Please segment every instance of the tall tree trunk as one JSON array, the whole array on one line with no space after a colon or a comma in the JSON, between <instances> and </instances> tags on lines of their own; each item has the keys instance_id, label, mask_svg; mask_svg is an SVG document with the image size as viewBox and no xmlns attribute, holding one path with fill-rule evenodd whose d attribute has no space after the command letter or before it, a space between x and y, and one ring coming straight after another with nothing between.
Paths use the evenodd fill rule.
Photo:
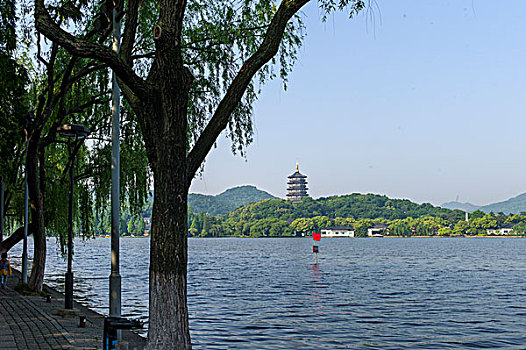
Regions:
<instances>
[{"instance_id":1,"label":"tall tree trunk","mask_svg":"<svg viewBox=\"0 0 526 350\"><path fill-rule=\"evenodd\" d=\"M42 170L43 164L39 164L39 155L38 150L40 146L40 142L39 133L35 133L30 140L27 155L27 164L28 185L31 215L28 230L28 235L33 234L34 247L31 273L28 282L29 287L36 291L42 291L45 268L46 256L46 243L44 214L43 193L41 185L41 175L43 176ZM22 226L15 231L12 235L0 243L0 253L9 251L16 244L23 240L24 236L24 227Z\"/></svg>"},{"instance_id":2,"label":"tall tree trunk","mask_svg":"<svg viewBox=\"0 0 526 350\"><path fill-rule=\"evenodd\" d=\"M152 214L152 231L150 241L150 298L149 315L150 329L148 337L149 349L191 349L187 301L187 247L188 243L187 218L187 200L190 181L187 178L187 141L186 137L187 121L188 92L193 78L182 66L179 62L175 61L166 67L167 71L159 75L159 99L155 105L150 105L148 116L151 123L151 129L144 128L145 141L149 149L156 151L148 154L154 175L154 200ZM168 55L163 58L168 61L178 55Z\"/></svg>"},{"instance_id":3,"label":"tall tree trunk","mask_svg":"<svg viewBox=\"0 0 526 350\"><path fill-rule=\"evenodd\" d=\"M39 132L35 132L29 143L27 159L28 182L31 216L34 227L33 237L34 243L33 259L31 273L28 282L29 287L36 291L42 291L45 268L46 256L46 245L44 215L44 205L42 189L40 185L41 177L40 171L43 164L39 165L39 158L40 141Z\"/></svg>"},{"instance_id":4,"label":"tall tree trunk","mask_svg":"<svg viewBox=\"0 0 526 350\"><path fill-rule=\"evenodd\" d=\"M152 223L150 261L150 304L149 313L150 331L148 335L150 349L191 349L190 335L188 320L187 295L187 198L188 190L184 180L184 168L179 164L184 164L184 160L165 163L154 172L155 192L152 216ZM167 153L174 153L167 149Z\"/></svg>"},{"instance_id":5,"label":"tall tree trunk","mask_svg":"<svg viewBox=\"0 0 526 350\"><path fill-rule=\"evenodd\" d=\"M149 159L154 176L154 198L152 214L152 229L150 241L149 326L148 349L182 349L187 350L192 348L189 329L187 299L187 247L188 243L187 218L187 200L190 181L187 178L187 130L188 94L193 78L189 70L183 66L179 43L173 35L166 34L156 41L156 46L162 48L156 58L154 65L163 69L155 69L148 79L155 79L156 91L149 101L142 105L144 109L138 113ZM165 13L165 21L174 22L173 13ZM176 1L180 7L185 1ZM184 12L178 12L181 17Z\"/></svg>"}]
</instances>

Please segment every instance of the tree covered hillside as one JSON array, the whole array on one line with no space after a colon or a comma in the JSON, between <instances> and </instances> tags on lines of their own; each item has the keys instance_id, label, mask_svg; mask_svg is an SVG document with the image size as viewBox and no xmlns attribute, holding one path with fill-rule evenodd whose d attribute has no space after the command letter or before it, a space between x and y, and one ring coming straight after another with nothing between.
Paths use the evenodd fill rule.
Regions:
<instances>
[{"instance_id":1,"label":"tree covered hillside","mask_svg":"<svg viewBox=\"0 0 526 350\"><path fill-rule=\"evenodd\" d=\"M493 212L496 213L502 212L506 214L519 214L526 211L526 193L517 196L509 199L505 201L494 203L480 207L479 209L484 212L487 213Z\"/></svg>"},{"instance_id":2,"label":"tree covered hillside","mask_svg":"<svg viewBox=\"0 0 526 350\"><path fill-rule=\"evenodd\" d=\"M281 219L310 218L317 216L326 216L332 218L341 217L359 219L373 219L382 218L390 220L412 217L431 216L458 221L464 217L464 212L456 210L451 210L435 207L428 203L418 204L405 199L391 199L386 196L371 194L355 194L328 197L316 199L306 198L300 202L293 204L289 201L277 199L252 203L237 209L229 214L227 218L238 218L242 220L252 220L272 217Z\"/></svg>"},{"instance_id":3,"label":"tree covered hillside","mask_svg":"<svg viewBox=\"0 0 526 350\"><path fill-rule=\"evenodd\" d=\"M457 201L448 202L441 205L441 207L449 209L458 209L470 212L470 213L479 210L485 213L490 213L519 214L526 211L526 192L515 197L513 197L505 201L498 202L482 206L469 203L461 203Z\"/></svg>"},{"instance_id":4,"label":"tree covered hillside","mask_svg":"<svg viewBox=\"0 0 526 350\"><path fill-rule=\"evenodd\" d=\"M300 232L308 232L332 225L347 225L355 227L359 236L366 234L368 228L380 223L393 225L394 231L404 235L415 230L414 234L436 234L440 228L453 226L464 218L464 212L457 210L451 210L435 207L430 204L417 204L408 200L392 199L385 196L370 194L352 194L343 196L335 196L317 199L307 198L294 204L289 201L280 199L270 199L248 204L233 211L222 217L214 217L203 214L189 214L189 232L191 236L285 236Z\"/></svg>"},{"instance_id":5,"label":"tree covered hillside","mask_svg":"<svg viewBox=\"0 0 526 350\"><path fill-rule=\"evenodd\" d=\"M190 193L188 197L188 205L191 211L198 213L205 213L211 216L225 215L234 210L251 202L258 202L265 199L274 199L276 197L264 191L257 189L255 186L247 185L229 189L216 196Z\"/></svg>"}]
</instances>

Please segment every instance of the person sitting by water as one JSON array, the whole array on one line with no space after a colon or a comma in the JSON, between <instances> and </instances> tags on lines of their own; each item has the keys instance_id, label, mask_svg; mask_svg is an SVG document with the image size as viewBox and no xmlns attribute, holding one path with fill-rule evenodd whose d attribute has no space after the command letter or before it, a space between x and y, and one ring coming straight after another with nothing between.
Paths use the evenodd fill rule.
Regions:
<instances>
[{"instance_id":1,"label":"person sitting by water","mask_svg":"<svg viewBox=\"0 0 526 350\"><path fill-rule=\"evenodd\" d=\"M12 272L10 263L8 259L7 258L7 253L3 252L1 256L0 265L0 277L1 289L5 288L7 280L7 277L12 275Z\"/></svg>"}]
</instances>

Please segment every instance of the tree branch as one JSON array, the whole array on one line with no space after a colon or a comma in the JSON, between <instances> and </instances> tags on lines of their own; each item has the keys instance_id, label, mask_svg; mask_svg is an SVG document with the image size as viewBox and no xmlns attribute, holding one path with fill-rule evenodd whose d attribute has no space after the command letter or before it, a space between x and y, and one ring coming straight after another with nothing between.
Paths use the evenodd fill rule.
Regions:
<instances>
[{"instance_id":1,"label":"tree branch","mask_svg":"<svg viewBox=\"0 0 526 350\"><path fill-rule=\"evenodd\" d=\"M120 49L120 55L131 67L133 64L131 57L136 36L138 17L139 0L129 0L127 6L126 13L126 17L124 30L122 42Z\"/></svg>"},{"instance_id":2,"label":"tree branch","mask_svg":"<svg viewBox=\"0 0 526 350\"><path fill-rule=\"evenodd\" d=\"M109 65L114 71L130 88L134 93L145 99L150 93L151 88L143 79L138 76L128 64L110 49L97 43L76 37L65 31L56 23L52 19L46 9L44 4L44 0L35 0L35 25L38 31L50 39L63 47L73 55L95 59L99 60Z\"/></svg>"},{"instance_id":3,"label":"tree branch","mask_svg":"<svg viewBox=\"0 0 526 350\"><path fill-rule=\"evenodd\" d=\"M94 105L97 104L109 103L112 99L99 99L100 95L99 96L95 96L91 99L85 103L79 106L74 107L66 110L64 114L64 116L66 116L75 113L80 113L85 109Z\"/></svg>"},{"instance_id":4,"label":"tree branch","mask_svg":"<svg viewBox=\"0 0 526 350\"><path fill-rule=\"evenodd\" d=\"M49 110L54 109L56 105L56 101L60 102L59 112L47 134L43 141L43 146L45 147L55 140L56 136L56 129L62 122L67 113L65 109L65 98L66 94L74 83L80 79L97 70L105 67L106 65L102 64L94 65L89 64L81 69L76 74L72 75L73 69L78 59L77 57L73 56L68 64L66 69L62 77L62 82L56 94L53 95L47 102L47 109ZM49 115L44 118L44 123L49 116ZM51 87L52 90L55 90Z\"/></svg>"},{"instance_id":5,"label":"tree branch","mask_svg":"<svg viewBox=\"0 0 526 350\"><path fill-rule=\"evenodd\" d=\"M69 170L73 164L75 157L78 152L84 141L85 140L76 140L72 142L72 145L68 143L68 147L73 147L69 155L68 163L62 173L63 178L62 178L61 182L63 182L66 177L64 175L68 174Z\"/></svg>"},{"instance_id":6,"label":"tree branch","mask_svg":"<svg viewBox=\"0 0 526 350\"><path fill-rule=\"evenodd\" d=\"M37 33L37 59L44 64L45 67L46 65L46 69L49 65L49 62L46 61L41 54L40 35L40 33Z\"/></svg>"},{"instance_id":7,"label":"tree branch","mask_svg":"<svg viewBox=\"0 0 526 350\"><path fill-rule=\"evenodd\" d=\"M291 17L304 6L310 0L283 0L266 32L265 37L259 48L245 63L241 68L224 96L210 121L187 156L187 180L189 185L206 156L222 131L226 128L229 119L232 113L241 100L250 82L259 69L265 65L278 51L287 24Z\"/></svg>"},{"instance_id":8,"label":"tree branch","mask_svg":"<svg viewBox=\"0 0 526 350\"><path fill-rule=\"evenodd\" d=\"M88 75L101 69L107 68L107 64L89 64L80 70L69 79L68 83L71 85L82 78Z\"/></svg>"},{"instance_id":9,"label":"tree branch","mask_svg":"<svg viewBox=\"0 0 526 350\"><path fill-rule=\"evenodd\" d=\"M3 253L9 251L10 249L24 238L24 226L21 226L14 232L8 237L1 242L0 243L0 253ZM33 234L36 228L34 223L30 222L28 226L28 235Z\"/></svg>"}]
</instances>

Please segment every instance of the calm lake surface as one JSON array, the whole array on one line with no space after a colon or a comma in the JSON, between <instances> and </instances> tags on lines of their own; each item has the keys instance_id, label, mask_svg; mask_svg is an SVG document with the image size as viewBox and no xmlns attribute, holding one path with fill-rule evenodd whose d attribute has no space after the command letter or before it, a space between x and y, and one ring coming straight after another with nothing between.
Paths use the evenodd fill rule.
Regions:
<instances>
[{"instance_id":1,"label":"calm lake surface","mask_svg":"<svg viewBox=\"0 0 526 350\"><path fill-rule=\"evenodd\" d=\"M206 239L190 238L189 245L188 299L192 340L195 349L337 349L360 348L367 349L434 348L526 348L526 239L512 238L324 238L320 245L319 265L315 265L310 238L252 239L232 238ZM107 315L110 240L106 237L87 241L75 240L74 272L75 276L75 299ZM124 315L147 321L149 238L123 238L121 242L121 270ZM66 266L54 239L49 239L46 283L63 292L63 276ZM9 253L15 266L20 261L21 244Z\"/></svg>"}]
</instances>

